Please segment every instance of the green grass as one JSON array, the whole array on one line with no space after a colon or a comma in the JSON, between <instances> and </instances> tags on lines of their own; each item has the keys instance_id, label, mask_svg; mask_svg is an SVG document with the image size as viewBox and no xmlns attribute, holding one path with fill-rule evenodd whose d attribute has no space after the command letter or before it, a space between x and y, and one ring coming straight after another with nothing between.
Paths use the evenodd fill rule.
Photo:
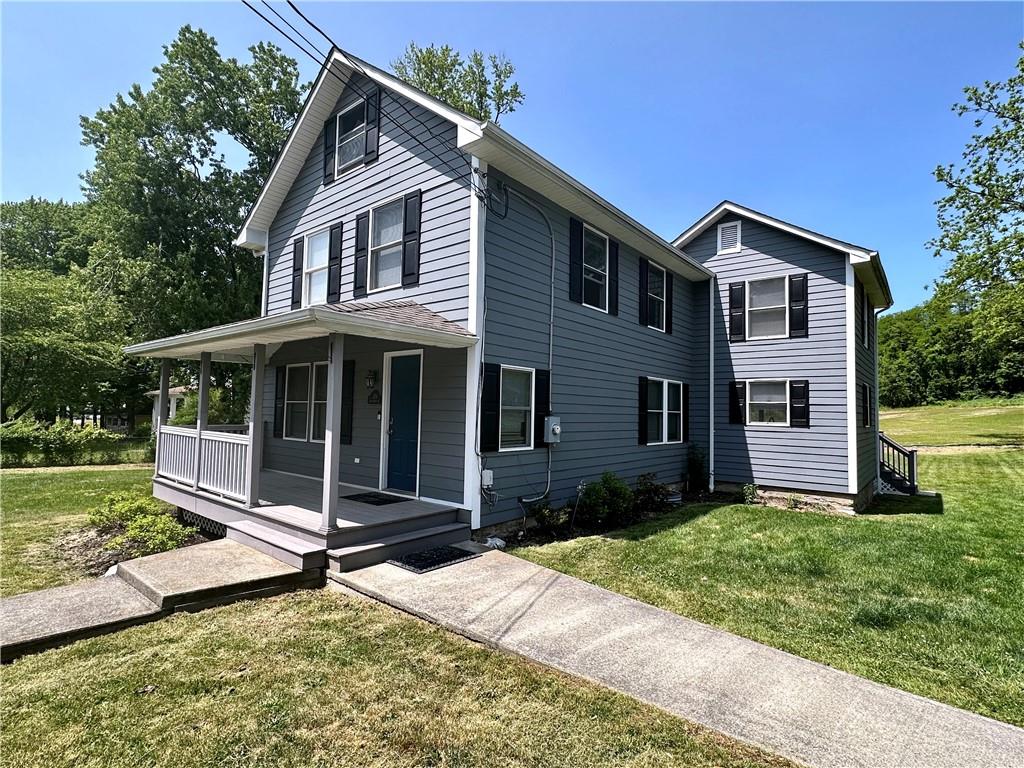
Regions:
<instances>
[{"instance_id":1,"label":"green grass","mask_svg":"<svg viewBox=\"0 0 1024 768\"><path fill-rule=\"evenodd\" d=\"M49 768L107 766L388 766L631 766L653 768L660 766L783 766L789 763L678 719L632 699L475 644L379 605L321 590L247 602L193 614L177 614L162 621L22 659L0 670L2 732L0 742L5 765Z\"/></svg>"},{"instance_id":2,"label":"green grass","mask_svg":"<svg viewBox=\"0 0 1024 768\"><path fill-rule=\"evenodd\" d=\"M0 596L67 584L82 578L86 575L66 566L57 566L41 549L51 539L62 532L85 525L88 510L97 505L107 493L123 490L138 490L147 494L151 486L152 468L131 469L3 471L0 475L0 536L2 540L3 560L0 570Z\"/></svg>"},{"instance_id":3,"label":"green grass","mask_svg":"<svg viewBox=\"0 0 1024 768\"><path fill-rule=\"evenodd\" d=\"M1008 399L986 399L902 409L884 410L880 413L879 428L896 441L906 445L926 446L989 445L1024 445L1024 397Z\"/></svg>"},{"instance_id":4,"label":"green grass","mask_svg":"<svg viewBox=\"0 0 1024 768\"><path fill-rule=\"evenodd\" d=\"M941 490L943 500L918 498L887 501L872 514L853 518L738 504L689 505L670 515L619 532L516 550L518 555L626 595L855 674L1023 726L1024 719L1024 451L1009 450L921 456L922 486Z\"/></svg>"}]
</instances>

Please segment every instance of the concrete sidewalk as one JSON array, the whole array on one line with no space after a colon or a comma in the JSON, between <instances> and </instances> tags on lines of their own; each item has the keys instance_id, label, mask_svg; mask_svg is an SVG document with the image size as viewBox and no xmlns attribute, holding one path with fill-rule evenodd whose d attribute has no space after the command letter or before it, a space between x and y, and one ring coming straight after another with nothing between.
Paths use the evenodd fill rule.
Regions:
<instances>
[{"instance_id":1,"label":"concrete sidewalk","mask_svg":"<svg viewBox=\"0 0 1024 768\"><path fill-rule=\"evenodd\" d=\"M975 766L1021 766L1024 762L1024 730L882 685L786 653L633 600L497 551L420 576L388 564L330 577L351 588L471 638L617 690L695 722L814 767L893 766L969 768Z\"/></svg>"}]
</instances>

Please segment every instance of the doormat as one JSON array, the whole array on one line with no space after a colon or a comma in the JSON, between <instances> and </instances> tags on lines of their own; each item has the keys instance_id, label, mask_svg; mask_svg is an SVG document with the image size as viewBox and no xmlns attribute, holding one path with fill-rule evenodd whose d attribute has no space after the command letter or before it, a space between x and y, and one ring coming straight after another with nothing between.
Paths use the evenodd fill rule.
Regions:
<instances>
[{"instance_id":1,"label":"doormat","mask_svg":"<svg viewBox=\"0 0 1024 768\"><path fill-rule=\"evenodd\" d=\"M379 492L365 492L341 497L347 500L350 500L375 506L382 506L409 500L405 498Z\"/></svg>"},{"instance_id":2,"label":"doormat","mask_svg":"<svg viewBox=\"0 0 1024 768\"><path fill-rule=\"evenodd\" d=\"M389 563L418 574L424 573L457 563L479 557L480 553L475 553L456 547L446 545L391 559L385 561Z\"/></svg>"}]
</instances>

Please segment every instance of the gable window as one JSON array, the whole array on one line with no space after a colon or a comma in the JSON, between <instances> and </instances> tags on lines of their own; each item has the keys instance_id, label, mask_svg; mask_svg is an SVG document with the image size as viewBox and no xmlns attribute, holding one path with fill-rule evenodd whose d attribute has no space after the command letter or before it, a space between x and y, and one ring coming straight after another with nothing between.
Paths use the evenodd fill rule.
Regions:
<instances>
[{"instance_id":1,"label":"gable window","mask_svg":"<svg viewBox=\"0 0 1024 768\"><path fill-rule=\"evenodd\" d=\"M747 381L748 424L758 425L789 426L789 410L788 381L784 380L776 381Z\"/></svg>"},{"instance_id":2,"label":"gable window","mask_svg":"<svg viewBox=\"0 0 1024 768\"><path fill-rule=\"evenodd\" d=\"M666 273L664 269L655 264L649 262L648 267L647 283L648 327L662 331L666 329L665 319L666 315Z\"/></svg>"},{"instance_id":3,"label":"gable window","mask_svg":"<svg viewBox=\"0 0 1024 768\"><path fill-rule=\"evenodd\" d=\"M309 364L287 365L286 373L285 392L284 429L283 438L290 440L307 441L309 422L310 368Z\"/></svg>"},{"instance_id":4,"label":"gable window","mask_svg":"<svg viewBox=\"0 0 1024 768\"><path fill-rule=\"evenodd\" d=\"M366 116L365 100L359 100L339 113L337 118L336 161L335 175L353 165L363 161L365 150Z\"/></svg>"},{"instance_id":5,"label":"gable window","mask_svg":"<svg viewBox=\"0 0 1024 768\"><path fill-rule=\"evenodd\" d=\"M683 424L682 397L683 387L681 382L650 378L647 381L647 432L646 445L683 442Z\"/></svg>"},{"instance_id":6,"label":"gable window","mask_svg":"<svg viewBox=\"0 0 1024 768\"><path fill-rule=\"evenodd\" d=\"M718 236L717 247L717 254L737 253L741 250L741 221L734 221L720 224L719 223L717 231Z\"/></svg>"},{"instance_id":7,"label":"gable window","mask_svg":"<svg viewBox=\"0 0 1024 768\"><path fill-rule=\"evenodd\" d=\"M583 249L583 289L582 304L603 311L608 311L608 238L584 224Z\"/></svg>"},{"instance_id":8,"label":"gable window","mask_svg":"<svg viewBox=\"0 0 1024 768\"><path fill-rule=\"evenodd\" d=\"M502 366L500 378L500 416L499 451L533 449L533 420L534 369Z\"/></svg>"},{"instance_id":9,"label":"gable window","mask_svg":"<svg viewBox=\"0 0 1024 768\"><path fill-rule=\"evenodd\" d=\"M304 250L305 258L303 266L303 306L308 306L325 303L327 299L329 243L329 231L325 230L307 237Z\"/></svg>"},{"instance_id":10,"label":"gable window","mask_svg":"<svg viewBox=\"0 0 1024 768\"><path fill-rule=\"evenodd\" d=\"M747 323L746 336L747 340L781 338L788 336L788 281L786 277L747 281L746 297Z\"/></svg>"},{"instance_id":11,"label":"gable window","mask_svg":"<svg viewBox=\"0 0 1024 768\"><path fill-rule=\"evenodd\" d=\"M313 364L312 414L311 442L325 442L328 377L328 365L325 361Z\"/></svg>"},{"instance_id":12,"label":"gable window","mask_svg":"<svg viewBox=\"0 0 1024 768\"><path fill-rule=\"evenodd\" d=\"M395 200L371 210L370 221L371 238L368 265L368 289L372 291L401 286L402 282L402 262L404 218L405 207L403 197Z\"/></svg>"}]
</instances>

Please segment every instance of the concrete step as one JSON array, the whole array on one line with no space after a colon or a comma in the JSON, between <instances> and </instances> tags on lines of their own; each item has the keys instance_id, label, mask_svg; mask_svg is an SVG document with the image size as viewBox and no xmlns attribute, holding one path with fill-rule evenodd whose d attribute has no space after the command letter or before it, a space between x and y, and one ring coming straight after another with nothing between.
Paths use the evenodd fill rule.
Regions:
<instances>
[{"instance_id":1,"label":"concrete step","mask_svg":"<svg viewBox=\"0 0 1024 768\"><path fill-rule=\"evenodd\" d=\"M467 523L449 523L381 538L373 541L327 550L329 570L336 572L345 572L377 564L389 559L435 547L463 542L469 540L471 529Z\"/></svg>"},{"instance_id":2,"label":"concrete step","mask_svg":"<svg viewBox=\"0 0 1024 768\"><path fill-rule=\"evenodd\" d=\"M337 549L375 541L438 526L458 523L458 511L454 509L439 509L415 515L411 515L395 520L386 520L363 523L357 526L343 528L329 534L330 548Z\"/></svg>"},{"instance_id":3,"label":"concrete step","mask_svg":"<svg viewBox=\"0 0 1024 768\"><path fill-rule=\"evenodd\" d=\"M282 532L258 522L246 520L226 522L226 538L243 544L301 570L323 568L326 564L326 547L324 543L313 543Z\"/></svg>"}]
</instances>

